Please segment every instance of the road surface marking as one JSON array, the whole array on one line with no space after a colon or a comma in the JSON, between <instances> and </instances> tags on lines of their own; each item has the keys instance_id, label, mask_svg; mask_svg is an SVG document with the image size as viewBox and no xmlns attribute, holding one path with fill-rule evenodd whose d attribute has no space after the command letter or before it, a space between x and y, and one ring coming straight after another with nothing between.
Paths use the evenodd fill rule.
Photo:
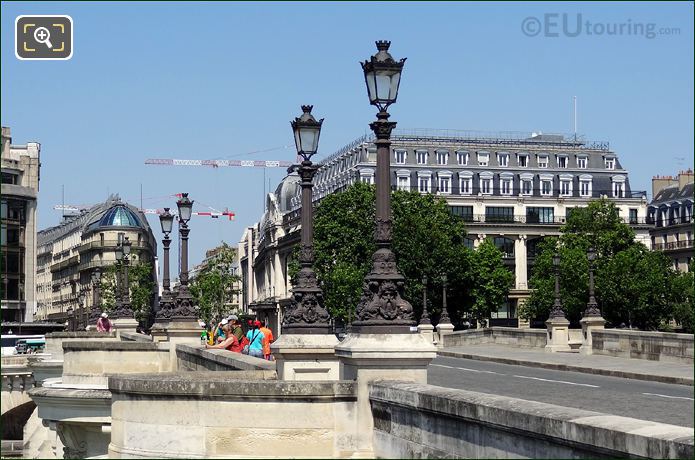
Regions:
<instances>
[{"instance_id":1,"label":"road surface marking","mask_svg":"<svg viewBox=\"0 0 695 460\"><path fill-rule=\"evenodd\" d=\"M665 398L676 399L683 399L692 401L694 400L693 398L677 396L673 396L660 394L648 393L642 393L643 395L656 396Z\"/></svg>"},{"instance_id":2,"label":"road surface marking","mask_svg":"<svg viewBox=\"0 0 695 460\"><path fill-rule=\"evenodd\" d=\"M455 369L479 373L484 373L500 375L507 375L505 374L504 374L492 371L484 370L479 370L461 367L457 367L444 365L436 364L431 364L431 366L436 366L451 369Z\"/></svg>"},{"instance_id":3,"label":"road surface marking","mask_svg":"<svg viewBox=\"0 0 695 460\"><path fill-rule=\"evenodd\" d=\"M514 377L521 378L530 379L549 382L559 383L572 385L589 387L594 388L600 388L600 386L596 385L577 383L573 382L556 380L533 377L528 376L514 375Z\"/></svg>"}]
</instances>

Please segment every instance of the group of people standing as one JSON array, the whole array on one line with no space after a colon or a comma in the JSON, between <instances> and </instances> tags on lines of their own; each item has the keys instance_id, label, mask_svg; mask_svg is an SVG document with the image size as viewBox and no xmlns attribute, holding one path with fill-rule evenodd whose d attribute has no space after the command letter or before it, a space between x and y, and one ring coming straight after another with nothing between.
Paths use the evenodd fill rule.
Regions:
<instances>
[{"instance_id":1,"label":"group of people standing","mask_svg":"<svg viewBox=\"0 0 695 460\"><path fill-rule=\"evenodd\" d=\"M242 325L239 319L236 315L230 315L225 318L214 328L212 333L208 332L208 340L205 344L206 349L226 349L233 352L241 353L268 360L272 359L270 344L275 340L271 329L265 324L258 320L248 320L248 324L247 332L244 333Z\"/></svg>"}]
</instances>

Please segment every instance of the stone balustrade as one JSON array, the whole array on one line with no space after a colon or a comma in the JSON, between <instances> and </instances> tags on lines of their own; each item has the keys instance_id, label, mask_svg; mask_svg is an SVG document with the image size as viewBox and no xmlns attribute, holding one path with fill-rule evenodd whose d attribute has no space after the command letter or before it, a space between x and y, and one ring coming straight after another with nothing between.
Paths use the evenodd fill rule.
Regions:
<instances>
[{"instance_id":1,"label":"stone balustrade","mask_svg":"<svg viewBox=\"0 0 695 460\"><path fill-rule=\"evenodd\" d=\"M444 347L452 347L490 343L521 347L534 348L542 348L546 346L547 338L547 334L545 329L523 329L500 327L492 327L481 329L472 329L450 333L442 337Z\"/></svg>"},{"instance_id":2,"label":"stone balustrade","mask_svg":"<svg viewBox=\"0 0 695 460\"><path fill-rule=\"evenodd\" d=\"M695 439L691 428L646 421L507 397L413 383L381 381L370 385L370 399L374 421L374 453L377 458L639 458L693 458Z\"/></svg>"},{"instance_id":3,"label":"stone balustrade","mask_svg":"<svg viewBox=\"0 0 695 460\"><path fill-rule=\"evenodd\" d=\"M229 458L272 457L331 458L349 456L354 450L353 442L357 425L355 418L356 382L279 381L260 379L273 375L267 371L204 372L206 371L140 375L119 375L109 377L109 389L113 395L112 412L112 435L108 456L118 458ZM248 380L248 373L254 373L254 380Z\"/></svg>"},{"instance_id":4,"label":"stone balustrade","mask_svg":"<svg viewBox=\"0 0 695 460\"><path fill-rule=\"evenodd\" d=\"M606 329L602 330L593 330L592 335L592 353L627 358L643 359L688 364L693 364L694 340L693 334L683 334L617 329Z\"/></svg>"}]
</instances>

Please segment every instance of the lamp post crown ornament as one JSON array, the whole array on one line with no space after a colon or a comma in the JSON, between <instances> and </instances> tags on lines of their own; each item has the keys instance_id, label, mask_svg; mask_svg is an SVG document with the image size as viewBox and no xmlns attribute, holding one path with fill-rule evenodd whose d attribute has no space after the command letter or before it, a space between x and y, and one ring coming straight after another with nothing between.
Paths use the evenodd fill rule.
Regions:
<instances>
[{"instance_id":1,"label":"lamp post crown ornament","mask_svg":"<svg viewBox=\"0 0 695 460\"><path fill-rule=\"evenodd\" d=\"M311 158L317 151L323 119L317 121L311 113L313 106L309 105L301 105L302 115L291 121L297 152L303 160L298 170L301 180L301 238L299 260L301 268L297 275L296 284L293 290L291 302L287 308L284 316L282 325L283 333L292 334L330 334L330 316L324 305L324 298L313 268L314 257L313 252L313 207L312 198L313 178L319 168L311 163Z\"/></svg>"}]
</instances>

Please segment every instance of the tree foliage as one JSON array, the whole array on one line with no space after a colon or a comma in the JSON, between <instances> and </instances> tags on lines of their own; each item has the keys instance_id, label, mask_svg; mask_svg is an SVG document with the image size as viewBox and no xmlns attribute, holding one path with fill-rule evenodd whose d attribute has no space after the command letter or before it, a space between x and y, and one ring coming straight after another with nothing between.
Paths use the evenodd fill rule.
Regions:
<instances>
[{"instance_id":1,"label":"tree foliage","mask_svg":"<svg viewBox=\"0 0 695 460\"><path fill-rule=\"evenodd\" d=\"M128 266L128 284L130 304L133 311L135 319L142 322L148 316L153 305L155 292L155 285L152 264L140 261L135 254ZM124 272L121 261L103 268L100 280L100 292L103 310L110 313L115 307L116 301L117 275L120 269L122 276ZM124 282L123 278L120 282Z\"/></svg>"},{"instance_id":2,"label":"tree foliage","mask_svg":"<svg viewBox=\"0 0 695 460\"><path fill-rule=\"evenodd\" d=\"M499 306L505 302L509 290L513 285L515 277L513 273L504 266L501 253L490 239L485 239L473 253L469 272L471 277L471 295L473 302L470 310L473 318L485 325L492 312L496 312Z\"/></svg>"},{"instance_id":3,"label":"tree foliage","mask_svg":"<svg viewBox=\"0 0 695 460\"><path fill-rule=\"evenodd\" d=\"M214 256L209 259L207 264L190 283L190 289L195 303L199 308L199 316L207 322L215 318L219 318L229 313L230 307L235 295L238 295L239 291L236 287L241 277L235 274L236 250L223 242Z\"/></svg>"},{"instance_id":4,"label":"tree foliage","mask_svg":"<svg viewBox=\"0 0 695 460\"><path fill-rule=\"evenodd\" d=\"M413 305L417 318L421 314L423 305L423 275L428 278L428 311L436 319L441 312L442 298L442 276L447 275L449 288L447 299L449 312L453 320L470 311L471 306L477 298L478 311L494 311L504 300L510 284L509 278L514 276L502 266L501 253L492 245L476 258L477 268L488 270L483 274L472 276L473 251L467 248L464 241L466 234L462 219L451 214L445 200L430 194L423 195L416 192L394 191L392 195L393 225L393 249L397 258L399 271L406 279L405 298ZM324 291L326 306L332 316L346 320L353 318L355 308L362 294L363 279L372 267L371 257L375 249L374 236L375 224L375 187L358 182L343 192L329 195L322 200L317 209L314 221L314 235L315 271ZM299 269L295 257L290 265L290 276L294 276ZM474 293L471 288L472 282L481 282L487 289L480 288ZM492 288L495 283L499 283L499 290Z\"/></svg>"},{"instance_id":5,"label":"tree foliage","mask_svg":"<svg viewBox=\"0 0 695 460\"><path fill-rule=\"evenodd\" d=\"M622 324L636 326L643 329L655 329L672 316L674 305L681 301L682 296L674 292L673 286L678 276L671 267L668 259L663 253L649 251L642 243L635 241L635 232L622 221L614 204L607 199L591 201L586 208L576 208L570 213L559 238L548 238L540 244L529 286L534 289L529 300L519 314L530 319L546 319L554 298L554 273L551 256L557 251L560 256L560 297L568 319L573 323L579 321L588 301L588 277L589 263L587 257L587 249L592 245L598 253L595 263L595 296L604 318L614 325Z\"/></svg>"}]
</instances>

